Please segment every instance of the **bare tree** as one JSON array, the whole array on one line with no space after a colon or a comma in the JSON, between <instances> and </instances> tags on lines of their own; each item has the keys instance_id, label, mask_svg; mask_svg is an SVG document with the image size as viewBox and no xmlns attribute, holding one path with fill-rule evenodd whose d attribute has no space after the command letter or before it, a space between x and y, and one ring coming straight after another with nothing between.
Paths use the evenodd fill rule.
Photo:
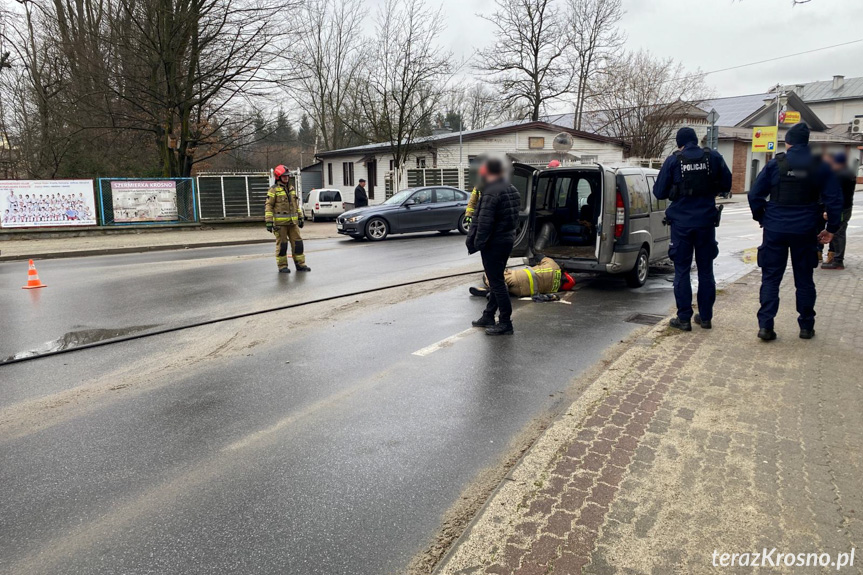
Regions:
<instances>
[{"instance_id":1,"label":"bare tree","mask_svg":"<svg viewBox=\"0 0 863 575\"><path fill-rule=\"evenodd\" d=\"M568 28L569 37L573 47L572 56L576 74L575 93L574 128L580 130L582 126L582 114L591 95L591 85L598 75L605 71L609 60L617 54L625 41L625 35L617 27L624 13L621 0L568 0L568 9L569 13Z\"/></svg>"},{"instance_id":2,"label":"bare tree","mask_svg":"<svg viewBox=\"0 0 863 575\"><path fill-rule=\"evenodd\" d=\"M365 7L362 0L306 0L292 25L298 32L293 56L295 74L284 88L294 96L305 112L312 117L319 128L324 149L337 149L355 143L356 137L345 124L352 112L347 108L355 101L350 95L351 91L357 92L363 89L357 80L362 60L363 38L361 30Z\"/></svg>"},{"instance_id":3,"label":"bare tree","mask_svg":"<svg viewBox=\"0 0 863 575\"><path fill-rule=\"evenodd\" d=\"M401 169L415 145L418 137L431 125L434 114L438 110L451 69L451 54L441 49L435 41L444 24L439 11L430 13L422 0L388 0L379 10L377 23L378 39L366 63L364 73L367 89L358 95L362 122L374 141L388 142L396 173L396 187L400 186Z\"/></svg>"},{"instance_id":4,"label":"bare tree","mask_svg":"<svg viewBox=\"0 0 863 575\"><path fill-rule=\"evenodd\" d=\"M670 58L666 59L656 58L646 51L625 53L610 65L608 73L603 75L595 94L596 110L584 113L594 131L623 139L629 143L631 156L650 158L660 156L680 123L694 112L699 113L696 106L711 94L702 77L697 74L687 74L682 65Z\"/></svg>"},{"instance_id":5,"label":"bare tree","mask_svg":"<svg viewBox=\"0 0 863 575\"><path fill-rule=\"evenodd\" d=\"M497 10L492 16L482 16L494 25L496 42L480 52L481 67L489 76L491 81L499 87L501 104L505 108L518 110L520 116L538 121L547 104L557 99L569 90L573 80L573 69L566 61L567 40L563 18L554 0L496 0Z\"/></svg>"}]
</instances>

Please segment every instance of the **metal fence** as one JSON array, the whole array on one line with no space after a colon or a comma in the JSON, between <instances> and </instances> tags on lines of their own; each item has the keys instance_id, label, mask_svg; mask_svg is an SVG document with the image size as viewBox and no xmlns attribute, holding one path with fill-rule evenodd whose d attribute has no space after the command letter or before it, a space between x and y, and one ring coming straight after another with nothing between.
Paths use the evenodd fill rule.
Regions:
<instances>
[{"instance_id":1,"label":"metal fence","mask_svg":"<svg viewBox=\"0 0 863 575\"><path fill-rule=\"evenodd\" d=\"M197 176L200 218L203 220L230 219L263 218L263 214L267 191L270 186L270 176L268 172L254 173L201 174Z\"/></svg>"},{"instance_id":2,"label":"metal fence","mask_svg":"<svg viewBox=\"0 0 863 575\"><path fill-rule=\"evenodd\" d=\"M196 187L193 178L99 178L98 183L98 209L102 225L109 226L190 223L199 221Z\"/></svg>"},{"instance_id":3,"label":"metal fence","mask_svg":"<svg viewBox=\"0 0 863 575\"><path fill-rule=\"evenodd\" d=\"M411 187L441 185L450 186L470 192L470 168L449 167L451 168L427 168L407 169L407 186Z\"/></svg>"}]
</instances>

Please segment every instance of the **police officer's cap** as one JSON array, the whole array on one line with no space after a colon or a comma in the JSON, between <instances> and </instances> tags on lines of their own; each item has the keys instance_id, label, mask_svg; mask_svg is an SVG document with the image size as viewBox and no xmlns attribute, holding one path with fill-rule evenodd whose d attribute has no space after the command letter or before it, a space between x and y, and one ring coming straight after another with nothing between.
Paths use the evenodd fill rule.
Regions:
<instances>
[{"instance_id":1,"label":"police officer's cap","mask_svg":"<svg viewBox=\"0 0 863 575\"><path fill-rule=\"evenodd\" d=\"M810 130L808 126L804 121L795 125L787 131L785 138L785 142L792 145L805 145L809 143L810 134Z\"/></svg>"},{"instance_id":2,"label":"police officer's cap","mask_svg":"<svg viewBox=\"0 0 863 575\"><path fill-rule=\"evenodd\" d=\"M676 142L678 147L682 147L689 143L698 144L698 138L693 128L689 127L683 127L678 130L676 137Z\"/></svg>"}]
</instances>

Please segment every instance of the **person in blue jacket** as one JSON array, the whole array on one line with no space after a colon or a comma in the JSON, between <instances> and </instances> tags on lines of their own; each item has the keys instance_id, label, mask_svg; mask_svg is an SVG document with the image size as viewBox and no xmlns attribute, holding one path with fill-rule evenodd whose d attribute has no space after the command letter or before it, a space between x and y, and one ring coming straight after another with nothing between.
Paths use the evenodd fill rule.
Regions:
<instances>
[{"instance_id":1,"label":"person in blue jacket","mask_svg":"<svg viewBox=\"0 0 863 575\"><path fill-rule=\"evenodd\" d=\"M748 194L749 202L753 217L763 228L763 241L758 250L757 261L762 270L762 283L760 291L759 328L758 337L765 341L775 340L774 319L778 311L780 284L786 268L789 252L793 271L800 338L811 339L814 335L816 291L812 272L820 262L820 244L828 244L841 224L843 196L837 179L828 165L812 152L808 144L810 131L806 123L799 123L790 128L785 136L786 152L778 154L765 165ZM823 218L822 212L827 212L826 230Z\"/></svg>"},{"instance_id":2,"label":"person in blue jacket","mask_svg":"<svg viewBox=\"0 0 863 575\"><path fill-rule=\"evenodd\" d=\"M712 261L718 256L718 245L715 234L719 219L715 198L719 194L729 193L733 177L723 158L716 150L699 148L697 135L691 127L684 127L677 132L676 140L679 150L667 158L658 175L653 192L658 199L670 199L671 203L665 213L667 222L671 225L669 255L675 267L674 292L678 315L670 321L670 326L690 332L692 319L704 329L711 329L716 290ZM698 274L698 289L697 298L699 313L693 316L691 283L690 276L694 253Z\"/></svg>"}]
</instances>

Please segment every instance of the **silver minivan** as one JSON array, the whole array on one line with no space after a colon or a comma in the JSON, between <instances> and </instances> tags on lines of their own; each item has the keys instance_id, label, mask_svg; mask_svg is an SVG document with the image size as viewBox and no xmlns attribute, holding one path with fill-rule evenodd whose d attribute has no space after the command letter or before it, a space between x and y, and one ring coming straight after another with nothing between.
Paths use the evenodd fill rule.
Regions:
<instances>
[{"instance_id":1,"label":"silver minivan","mask_svg":"<svg viewBox=\"0 0 863 575\"><path fill-rule=\"evenodd\" d=\"M642 287L646 282L650 264L668 257L670 230L664 219L666 200L658 200L651 194L658 170L635 167L610 168L598 164L569 166L539 170L524 164L514 164L512 181L521 194L520 224L512 256L525 256L531 263L548 256L568 271L622 274L630 287Z\"/></svg>"}]
</instances>

